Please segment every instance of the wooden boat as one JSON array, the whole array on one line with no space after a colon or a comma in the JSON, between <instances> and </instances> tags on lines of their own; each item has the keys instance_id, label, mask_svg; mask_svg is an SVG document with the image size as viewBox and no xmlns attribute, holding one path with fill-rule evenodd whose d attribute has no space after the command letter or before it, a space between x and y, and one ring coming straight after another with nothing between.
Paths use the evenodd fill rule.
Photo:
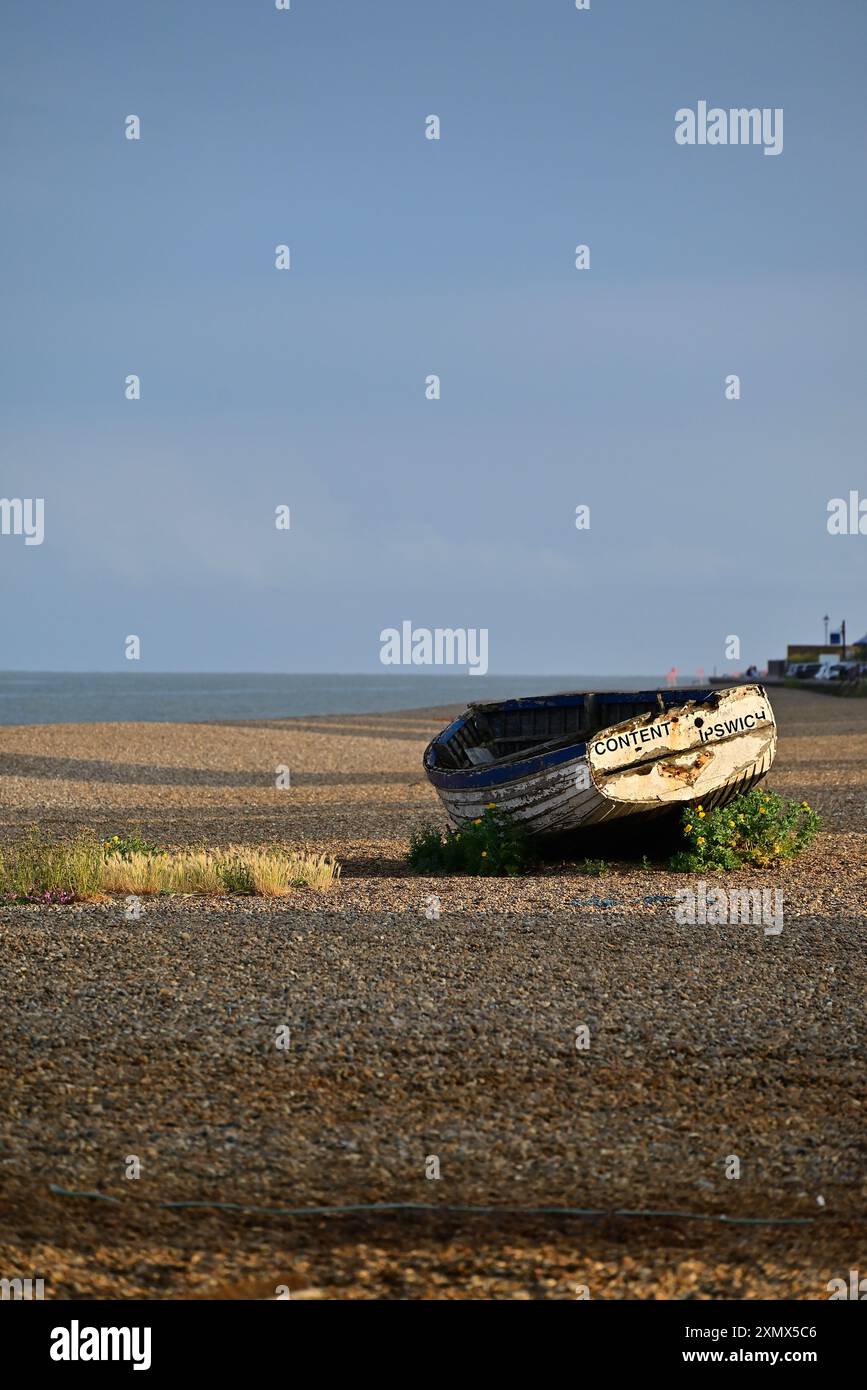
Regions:
<instances>
[{"instance_id":1,"label":"wooden boat","mask_svg":"<svg viewBox=\"0 0 867 1390\"><path fill-rule=\"evenodd\" d=\"M645 817L699 803L707 809L721 805L754 786L770 769L776 752L776 724L767 694L760 684L718 689L570 693L475 704L431 741L424 755L424 767L454 825L477 818L491 804L517 818L531 834L557 834L627 816Z\"/></svg>"}]
</instances>

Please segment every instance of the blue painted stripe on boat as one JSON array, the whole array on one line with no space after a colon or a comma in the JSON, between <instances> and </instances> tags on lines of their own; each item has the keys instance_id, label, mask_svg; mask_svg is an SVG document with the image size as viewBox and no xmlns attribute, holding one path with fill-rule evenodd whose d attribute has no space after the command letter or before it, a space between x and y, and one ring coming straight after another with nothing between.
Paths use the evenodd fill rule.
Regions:
<instances>
[{"instance_id":1,"label":"blue painted stripe on boat","mask_svg":"<svg viewBox=\"0 0 867 1390\"><path fill-rule=\"evenodd\" d=\"M705 701L720 692L715 688L684 687L665 691L644 691L600 692L595 694L596 704L647 703L650 708L657 708L657 698L660 693L666 705ZM569 708L584 704L587 693L545 696L522 697L500 702L481 702L470 707L489 711L500 710L507 712L547 708Z\"/></svg>"},{"instance_id":2,"label":"blue painted stripe on boat","mask_svg":"<svg viewBox=\"0 0 867 1390\"><path fill-rule=\"evenodd\" d=\"M451 724L438 735L431 746L435 745L443 745L447 743L453 735L461 729L467 721L467 715L462 715Z\"/></svg>"},{"instance_id":3,"label":"blue painted stripe on boat","mask_svg":"<svg viewBox=\"0 0 867 1390\"><path fill-rule=\"evenodd\" d=\"M586 752L586 743L582 742L544 754L518 761L511 761L504 766L479 767L468 769L440 769L430 766L426 760L426 768L428 776L433 785L451 789L489 787L521 779L525 776L583 756Z\"/></svg>"}]
</instances>

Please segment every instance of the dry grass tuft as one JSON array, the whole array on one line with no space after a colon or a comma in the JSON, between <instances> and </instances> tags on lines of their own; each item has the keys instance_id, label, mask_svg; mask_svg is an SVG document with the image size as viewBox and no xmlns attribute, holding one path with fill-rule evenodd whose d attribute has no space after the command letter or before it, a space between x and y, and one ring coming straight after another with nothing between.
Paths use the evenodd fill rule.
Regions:
<instances>
[{"instance_id":1,"label":"dry grass tuft","mask_svg":"<svg viewBox=\"0 0 867 1390\"><path fill-rule=\"evenodd\" d=\"M110 855L104 862L100 874L100 885L107 892L144 894L165 893L195 893L215 895L227 892L258 894L264 896L283 896L293 888L304 886L323 890L339 877L339 866L329 856L272 847L258 849L245 846L230 846L224 850L181 851L154 856L136 852L124 858Z\"/></svg>"},{"instance_id":2,"label":"dry grass tuft","mask_svg":"<svg viewBox=\"0 0 867 1390\"><path fill-rule=\"evenodd\" d=\"M272 846L257 849L233 844L224 849L166 851L127 849L118 854L91 835L82 835L72 841L54 844L33 828L22 841L0 852L0 898L15 901L66 902L97 897L103 893L220 895L226 893L257 894L270 897L283 896L298 886L324 891L339 877L339 866L330 856Z\"/></svg>"}]
</instances>

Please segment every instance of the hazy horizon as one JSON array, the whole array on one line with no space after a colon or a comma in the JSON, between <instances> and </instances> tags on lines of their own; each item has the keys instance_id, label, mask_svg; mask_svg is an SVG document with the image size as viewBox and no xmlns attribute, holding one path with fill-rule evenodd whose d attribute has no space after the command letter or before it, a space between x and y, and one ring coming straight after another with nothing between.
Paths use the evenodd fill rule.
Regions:
<instances>
[{"instance_id":1,"label":"hazy horizon","mask_svg":"<svg viewBox=\"0 0 867 1390\"><path fill-rule=\"evenodd\" d=\"M371 677L381 674L387 680L389 675L376 668L360 671L330 670L326 668L310 670L236 668L232 669L167 668L162 670L151 670L131 665L124 668L28 668L0 667L0 675L129 675L134 678L138 676L189 675L235 676L240 675ZM426 669L402 668L394 675L434 679L449 677L467 680L468 674L466 669L433 666ZM490 671L474 679L483 679L486 674L498 679L523 678L536 680L554 678L568 673L552 671ZM584 672L587 678L606 676L635 676L634 669L620 672ZM679 675L694 676L694 671L677 667ZM660 670L650 674L663 679L668 673Z\"/></svg>"}]
</instances>

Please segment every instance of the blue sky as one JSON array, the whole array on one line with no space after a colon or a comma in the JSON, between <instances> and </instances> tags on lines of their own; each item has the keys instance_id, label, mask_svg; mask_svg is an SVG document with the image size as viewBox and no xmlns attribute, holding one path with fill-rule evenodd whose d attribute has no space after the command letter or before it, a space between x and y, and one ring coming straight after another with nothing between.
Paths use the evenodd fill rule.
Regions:
<instances>
[{"instance_id":1,"label":"blue sky","mask_svg":"<svg viewBox=\"0 0 867 1390\"><path fill-rule=\"evenodd\" d=\"M693 0L596 0L582 13L568 0L294 0L286 13L266 1L6 4L3 25L2 411L0 496L45 498L45 543L0 535L4 668L122 669L126 634L139 634L146 670L378 670L379 630L401 624L488 628L492 672L721 670L783 654L786 641L821 639L823 613L867 629L867 537L827 535L827 501L857 488L865 498L864 66L867 12L859 0L698 3ZM713 105L784 108L784 152L772 159L755 147L678 147L673 113L702 99ZM741 636L742 663L725 662L724 639ZM292 270L274 270L276 244L291 245ZM590 244L591 270L574 270L576 243ZM141 376L142 400L124 399L126 374ZM291 506L291 531L275 531L274 507ZM575 531L576 504L591 506L590 531ZM141 141L123 138L127 114L141 117ZM741 400L724 399L727 374L741 376ZM425 377L440 375L442 399L425 400ZM441 117L441 140L423 138L428 114Z\"/></svg>"}]
</instances>

